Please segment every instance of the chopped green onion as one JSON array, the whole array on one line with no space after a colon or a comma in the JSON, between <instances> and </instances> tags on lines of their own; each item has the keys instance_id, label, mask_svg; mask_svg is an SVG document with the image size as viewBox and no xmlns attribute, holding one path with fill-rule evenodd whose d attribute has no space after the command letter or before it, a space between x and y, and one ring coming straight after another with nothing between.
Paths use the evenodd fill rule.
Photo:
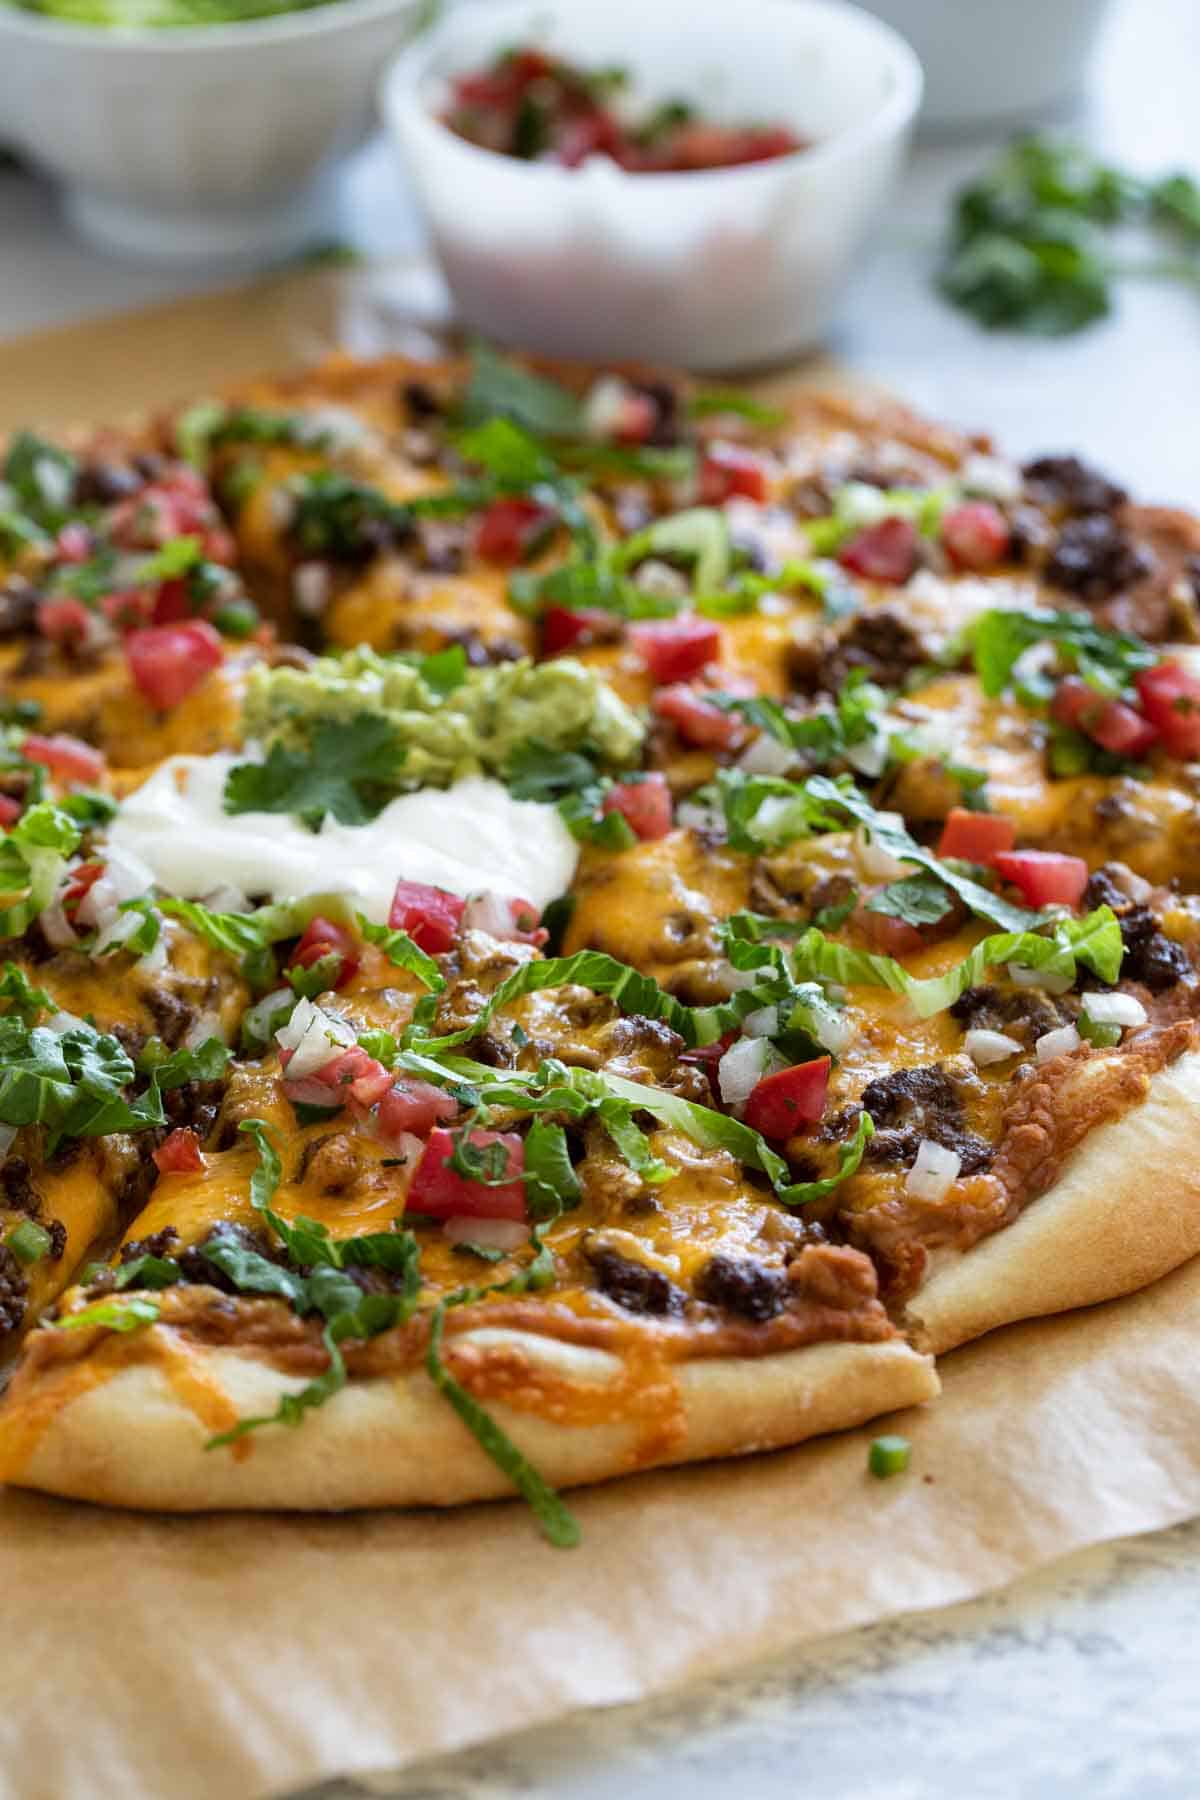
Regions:
<instances>
[{"instance_id":1,"label":"chopped green onion","mask_svg":"<svg viewBox=\"0 0 1200 1800\"><path fill-rule=\"evenodd\" d=\"M50 1231L33 1219L26 1219L13 1229L6 1239L6 1246L19 1261L28 1264L35 1263L45 1257L51 1248L53 1240Z\"/></svg>"},{"instance_id":2,"label":"chopped green onion","mask_svg":"<svg viewBox=\"0 0 1200 1800\"><path fill-rule=\"evenodd\" d=\"M873 1440L869 1447L868 1466L871 1473L879 1479L885 1479L905 1471L909 1466L911 1455L910 1441L899 1435L884 1435Z\"/></svg>"}]
</instances>

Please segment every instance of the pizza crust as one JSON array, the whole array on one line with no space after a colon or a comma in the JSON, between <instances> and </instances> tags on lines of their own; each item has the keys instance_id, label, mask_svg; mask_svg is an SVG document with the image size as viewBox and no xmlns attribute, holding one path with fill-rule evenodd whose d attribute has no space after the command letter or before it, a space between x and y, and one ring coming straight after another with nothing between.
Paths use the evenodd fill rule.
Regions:
<instances>
[{"instance_id":1,"label":"pizza crust","mask_svg":"<svg viewBox=\"0 0 1200 1800\"><path fill-rule=\"evenodd\" d=\"M1096 1127L1075 1152L1058 1181L1011 1224L963 1254L944 1261L909 1304L901 1322L919 1349L939 1354L1005 1324L1103 1302L1141 1289L1200 1253L1200 1158L1197 1154L1197 1129L1200 1124L1200 1053L1190 1052L1152 1076L1145 1100L1116 1120Z\"/></svg>"},{"instance_id":2,"label":"pizza crust","mask_svg":"<svg viewBox=\"0 0 1200 1800\"><path fill-rule=\"evenodd\" d=\"M93 1502L164 1511L239 1509L335 1510L398 1505L451 1505L512 1494L512 1487L421 1368L397 1377L355 1380L297 1427L268 1426L232 1448L204 1449L213 1429L181 1396L166 1357L121 1363L110 1377L69 1399L54 1412L23 1466L3 1471L12 1483ZM487 1410L546 1478L561 1487L604 1480L642 1468L783 1447L933 1398L940 1389L933 1362L897 1338L872 1344L830 1343L754 1358L697 1359L674 1366L680 1406L668 1411L676 1430L646 1437L656 1420L639 1415L620 1356L523 1331L483 1328L461 1334L446 1347L447 1364L463 1375L462 1349L478 1368L492 1355L523 1358L529 1374L584 1393L623 1384L630 1399L609 1423L576 1424L488 1399ZM240 1417L273 1412L281 1395L305 1384L251 1355L227 1348L188 1346L189 1384L226 1397ZM19 1439L24 1419L48 1400L40 1383L11 1404L0 1438Z\"/></svg>"}]
</instances>

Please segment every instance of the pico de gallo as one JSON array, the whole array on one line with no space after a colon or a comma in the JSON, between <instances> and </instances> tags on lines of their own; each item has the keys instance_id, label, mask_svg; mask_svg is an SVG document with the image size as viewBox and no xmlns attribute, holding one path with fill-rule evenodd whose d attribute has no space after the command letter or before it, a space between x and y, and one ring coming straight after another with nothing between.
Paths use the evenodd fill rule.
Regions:
<instances>
[{"instance_id":1,"label":"pico de gallo","mask_svg":"<svg viewBox=\"0 0 1200 1800\"><path fill-rule=\"evenodd\" d=\"M544 162L574 168L594 156L606 156L629 173L675 173L750 165L789 155L809 147L809 141L782 124L756 122L731 125L705 118L693 103L675 96L650 105L639 103L631 93L629 72L622 68L585 69L531 45L504 49L489 65L454 78L450 99L439 118L456 134L479 147L522 160Z\"/></svg>"}]
</instances>

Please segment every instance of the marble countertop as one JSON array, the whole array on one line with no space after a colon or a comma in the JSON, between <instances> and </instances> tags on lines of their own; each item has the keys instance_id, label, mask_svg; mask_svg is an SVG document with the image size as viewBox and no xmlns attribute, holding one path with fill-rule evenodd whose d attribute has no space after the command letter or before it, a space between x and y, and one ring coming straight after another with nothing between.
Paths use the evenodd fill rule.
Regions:
<instances>
[{"instance_id":1,"label":"marble countertop","mask_svg":"<svg viewBox=\"0 0 1200 1800\"><path fill-rule=\"evenodd\" d=\"M667 1699L585 1716L369 1783L332 1782L306 1792L306 1800L638 1800L677 1795L696 1800L918 1800L926 1796L1046 1800L1166 1800L1200 1793L1200 1713L1196 1643L1200 1640L1200 1521L1149 1537L1098 1548L1023 1581L1001 1595L808 1645L784 1659ZM1200 296L1148 283L1124 287L1114 319L1076 339L1051 343L984 335L943 307L929 290L929 273L949 193L994 147L984 143L920 148L830 347L845 360L936 415L990 429L1016 453L1078 447L1148 498L1200 502ZM1116 11L1075 129L1113 156L1147 170L1200 165L1200 7L1192 0L1126 0ZM108 263L67 237L49 192L29 175L0 173L0 337L167 297L225 280ZM389 149L376 142L354 159L343 175L331 233L374 257L419 249L421 232Z\"/></svg>"},{"instance_id":2,"label":"marble countertop","mask_svg":"<svg viewBox=\"0 0 1200 1800\"><path fill-rule=\"evenodd\" d=\"M785 1658L652 1702L586 1715L413 1767L401 1778L324 1783L293 1800L682 1800L929 1800L942 1795L986 1800L1191 1800L1200 1789L1197 1633L1200 1628L1200 1520L1165 1532L1098 1547L1031 1576L998 1595L811 1643Z\"/></svg>"}]
</instances>

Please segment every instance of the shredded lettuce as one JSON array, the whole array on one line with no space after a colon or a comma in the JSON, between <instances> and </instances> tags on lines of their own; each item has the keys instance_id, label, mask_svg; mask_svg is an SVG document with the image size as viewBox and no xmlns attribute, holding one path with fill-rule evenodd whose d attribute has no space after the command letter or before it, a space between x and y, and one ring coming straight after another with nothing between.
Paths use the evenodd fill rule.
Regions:
<instances>
[{"instance_id":1,"label":"shredded lettuce","mask_svg":"<svg viewBox=\"0 0 1200 1800\"><path fill-rule=\"evenodd\" d=\"M907 997L919 1017L929 1017L948 1008L991 967L1011 964L1074 980L1079 963L1110 984L1118 979L1124 950L1119 923L1110 908L1103 905L1079 920L1063 917L1053 920L1048 933L1010 932L986 935L963 960L939 977L913 978L897 960L835 942L814 926L800 929L790 953L791 968L798 980L878 986ZM763 946L763 940L781 935L781 921L746 913L735 915L726 925L731 958L737 966L747 966L745 946Z\"/></svg>"}]
</instances>

